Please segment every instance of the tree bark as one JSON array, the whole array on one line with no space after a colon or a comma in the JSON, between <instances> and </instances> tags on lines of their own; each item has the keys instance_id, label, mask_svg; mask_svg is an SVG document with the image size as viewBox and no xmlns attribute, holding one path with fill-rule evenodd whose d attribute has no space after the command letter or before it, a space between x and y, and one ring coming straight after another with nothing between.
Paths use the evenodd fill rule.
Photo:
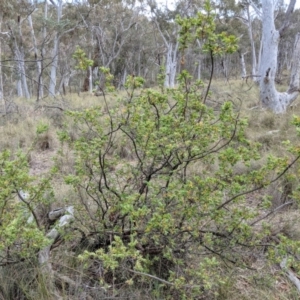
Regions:
<instances>
[{"instance_id":1,"label":"tree bark","mask_svg":"<svg viewBox=\"0 0 300 300\"><path fill-rule=\"evenodd\" d=\"M262 0L263 16L263 23L262 25L263 29L262 54L260 68L260 73L261 77L260 82L260 98L264 106L271 109L276 113L281 113L285 112L287 108L297 97L299 93L299 82L300 60L300 44L299 33L296 37L295 45L294 47L293 62L290 85L288 90L283 93L277 92L275 84L275 80L277 65L278 47L279 41L283 31L286 27L281 27L280 31L276 30L274 22L274 5L273 0Z\"/></svg>"},{"instance_id":2,"label":"tree bark","mask_svg":"<svg viewBox=\"0 0 300 300\"><path fill-rule=\"evenodd\" d=\"M2 69L2 65L0 62L0 97L1 103L3 100L3 105L5 111L5 104L3 92L3 84ZM2 30L2 26L3 14L4 13L0 12L0 33ZM2 56L2 40L0 37L0 59Z\"/></svg>"},{"instance_id":3,"label":"tree bark","mask_svg":"<svg viewBox=\"0 0 300 300\"><path fill-rule=\"evenodd\" d=\"M28 22L30 27L33 44L33 46L35 57L37 69L37 101L39 101L40 97L43 97L43 90L42 71L42 65L41 60L38 59L38 52L37 43L34 31L32 19L31 14L28 17Z\"/></svg>"},{"instance_id":4,"label":"tree bark","mask_svg":"<svg viewBox=\"0 0 300 300\"><path fill-rule=\"evenodd\" d=\"M256 79L257 71L257 61L255 45L252 28L252 22L250 12L250 8L248 4L247 6L247 11L248 25L247 23L249 37L250 39L251 50L252 64L252 75L254 80L258 80Z\"/></svg>"},{"instance_id":5,"label":"tree bark","mask_svg":"<svg viewBox=\"0 0 300 300\"><path fill-rule=\"evenodd\" d=\"M172 42L167 43L167 49L165 70L166 72L165 83L165 87L169 87L173 88L175 85L176 74L177 66L178 43L178 42L178 40L173 50L173 46Z\"/></svg>"},{"instance_id":6,"label":"tree bark","mask_svg":"<svg viewBox=\"0 0 300 300\"><path fill-rule=\"evenodd\" d=\"M52 53L52 62L50 76L49 91L49 95L51 96L55 96L56 88L56 75L57 71L58 63L59 50L60 36L59 32L56 32L55 35L54 39L54 43ZM61 19L62 15L62 0L57 0L57 4L55 4L57 11L57 22L59 23ZM54 4L54 1L51 1L52 4Z\"/></svg>"},{"instance_id":7,"label":"tree bark","mask_svg":"<svg viewBox=\"0 0 300 300\"><path fill-rule=\"evenodd\" d=\"M21 97L25 96L29 100L30 96L27 84L26 72L24 60L25 55L24 54L23 39L21 27L21 21L19 18L18 23L18 25L13 27L8 23L7 23L9 30L10 36L12 40L12 45L11 45L15 60L16 68L15 66L17 78L17 94L20 98Z\"/></svg>"},{"instance_id":8,"label":"tree bark","mask_svg":"<svg viewBox=\"0 0 300 300\"><path fill-rule=\"evenodd\" d=\"M93 77L92 66L90 66L88 67L89 71L89 93L92 94L93 90ZM89 59L91 59L91 53L89 53Z\"/></svg>"},{"instance_id":9,"label":"tree bark","mask_svg":"<svg viewBox=\"0 0 300 300\"><path fill-rule=\"evenodd\" d=\"M197 80L201 80L201 74L202 58L203 60L202 55L200 51L199 58L197 58ZM199 49L203 48L202 47L201 43L199 39L197 39L197 44Z\"/></svg>"},{"instance_id":10,"label":"tree bark","mask_svg":"<svg viewBox=\"0 0 300 300\"><path fill-rule=\"evenodd\" d=\"M246 78L247 76L246 66L244 56L247 52L245 53L240 52L239 55L241 63L241 76L242 78Z\"/></svg>"},{"instance_id":11,"label":"tree bark","mask_svg":"<svg viewBox=\"0 0 300 300\"><path fill-rule=\"evenodd\" d=\"M28 99L30 98L30 94L28 89L26 72L24 58L25 60L23 41L23 37L21 23L20 21L18 25L19 31L19 44L17 44L17 40L15 38L16 46L16 52L19 59L18 64L19 62L19 67L21 72L21 76L22 86L26 99Z\"/></svg>"}]
</instances>

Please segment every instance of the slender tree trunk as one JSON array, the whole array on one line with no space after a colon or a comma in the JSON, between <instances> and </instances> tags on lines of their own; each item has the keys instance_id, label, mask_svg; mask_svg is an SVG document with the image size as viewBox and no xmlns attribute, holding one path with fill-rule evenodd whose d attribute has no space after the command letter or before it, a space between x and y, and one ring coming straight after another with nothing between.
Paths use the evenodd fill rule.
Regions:
<instances>
[{"instance_id":1,"label":"slender tree trunk","mask_svg":"<svg viewBox=\"0 0 300 300\"><path fill-rule=\"evenodd\" d=\"M17 45L15 41L14 50L14 55L16 63L16 69L17 81L16 85L17 91L17 96L20 97L24 97L24 93L26 98L26 91L24 91L27 86L26 78L26 76L24 81L24 75L23 71L22 62L24 59L24 57L19 50L18 46ZM27 93L27 98L29 98L29 97ZM24 85L25 83L25 87ZM27 92L28 93L28 89Z\"/></svg>"},{"instance_id":2,"label":"slender tree trunk","mask_svg":"<svg viewBox=\"0 0 300 300\"><path fill-rule=\"evenodd\" d=\"M126 82L127 74L128 76L126 66L125 69L124 69L122 78L121 82L121 86L119 86L124 88Z\"/></svg>"},{"instance_id":3,"label":"slender tree trunk","mask_svg":"<svg viewBox=\"0 0 300 300\"><path fill-rule=\"evenodd\" d=\"M200 80L201 80L201 73L202 57L201 52L200 52L197 65L197 79ZM202 47L200 40L197 39L197 44L200 50Z\"/></svg>"},{"instance_id":4,"label":"slender tree trunk","mask_svg":"<svg viewBox=\"0 0 300 300\"><path fill-rule=\"evenodd\" d=\"M138 72L137 73L139 74L137 74L140 78L141 74L141 49L139 46L138 59L138 67L137 65Z\"/></svg>"},{"instance_id":5,"label":"slender tree trunk","mask_svg":"<svg viewBox=\"0 0 300 300\"><path fill-rule=\"evenodd\" d=\"M179 38L177 33L175 48L169 34L167 32L167 34L169 38L168 41L164 34L160 27L160 26L156 19L155 18L153 19L162 38L164 42L165 46L167 50L165 62L165 77L164 86L167 87L174 87L175 83L177 68L178 49L179 45L178 38Z\"/></svg>"},{"instance_id":6,"label":"slender tree trunk","mask_svg":"<svg viewBox=\"0 0 300 300\"><path fill-rule=\"evenodd\" d=\"M224 75L226 83L227 82L229 82L229 76L228 65L229 65L228 61L228 57L224 56L226 57L222 58L221 63L223 75Z\"/></svg>"},{"instance_id":7,"label":"slender tree trunk","mask_svg":"<svg viewBox=\"0 0 300 300\"><path fill-rule=\"evenodd\" d=\"M255 45L252 28L252 23L250 13L250 9L249 5L247 5L247 9L248 27L248 32L250 40L251 49L252 67L252 75L254 80L256 80L257 71L257 61Z\"/></svg>"},{"instance_id":8,"label":"slender tree trunk","mask_svg":"<svg viewBox=\"0 0 300 300\"><path fill-rule=\"evenodd\" d=\"M58 64L59 41L59 37L57 33L56 33L54 41L54 44L52 52L52 62L50 75L49 92L50 96L55 96L56 84L56 76Z\"/></svg>"},{"instance_id":9,"label":"slender tree trunk","mask_svg":"<svg viewBox=\"0 0 300 300\"><path fill-rule=\"evenodd\" d=\"M31 15L29 15L28 18L29 25L31 30L31 34L33 43L33 47L36 61L37 71L37 101L39 101L40 97L43 97L43 84L42 69L42 65L41 60L38 59L38 54L37 43L34 31L32 19Z\"/></svg>"},{"instance_id":10,"label":"slender tree trunk","mask_svg":"<svg viewBox=\"0 0 300 300\"><path fill-rule=\"evenodd\" d=\"M26 72L25 65L25 59L23 43L23 38L21 26L22 26L21 22L19 22L19 27L18 25L19 31L19 46L16 42L16 50L18 54L19 60L19 65L21 73L21 77L22 85L24 93L24 96L28 99L30 98L30 94L28 89Z\"/></svg>"},{"instance_id":11,"label":"slender tree trunk","mask_svg":"<svg viewBox=\"0 0 300 300\"><path fill-rule=\"evenodd\" d=\"M68 71L63 74L60 80L58 91L60 92L63 91L64 96L66 93L66 91L69 86L70 81L71 77L75 75L76 73L76 71L72 70L74 71Z\"/></svg>"},{"instance_id":12,"label":"slender tree trunk","mask_svg":"<svg viewBox=\"0 0 300 300\"><path fill-rule=\"evenodd\" d=\"M290 81L289 88L287 92L289 94L294 94L295 92L295 98L297 97L300 91L300 82L299 78L300 72L300 34L299 32L296 36L295 40L294 49L292 60L292 67ZM296 100L294 99L290 101L293 102L291 101Z\"/></svg>"},{"instance_id":13,"label":"slender tree trunk","mask_svg":"<svg viewBox=\"0 0 300 300\"><path fill-rule=\"evenodd\" d=\"M24 92L26 99L28 99L30 98L30 94L28 89L26 73L25 68L24 58L24 54L23 49L19 56L20 58L20 64L21 76L22 86L24 90Z\"/></svg>"},{"instance_id":14,"label":"slender tree trunk","mask_svg":"<svg viewBox=\"0 0 300 300\"><path fill-rule=\"evenodd\" d=\"M239 53L241 64L241 77L244 78L247 76L246 66L244 56L246 53L239 52L241 53Z\"/></svg>"},{"instance_id":15,"label":"slender tree trunk","mask_svg":"<svg viewBox=\"0 0 300 300\"><path fill-rule=\"evenodd\" d=\"M52 54L52 62L50 75L49 92L50 96L55 96L56 86L56 76L58 64L59 48L60 39L60 35L57 31L55 34L53 47ZM61 19L62 13L62 0L58 0L57 3L56 7L57 11L57 23L59 23Z\"/></svg>"},{"instance_id":16,"label":"slender tree trunk","mask_svg":"<svg viewBox=\"0 0 300 300\"><path fill-rule=\"evenodd\" d=\"M178 45L178 41L176 44L173 50L173 45L170 41L167 46L166 62L165 69L166 72L165 83L164 82L165 87L174 87L175 85L176 74L177 68L177 63Z\"/></svg>"},{"instance_id":17,"label":"slender tree trunk","mask_svg":"<svg viewBox=\"0 0 300 300\"><path fill-rule=\"evenodd\" d=\"M1 103L3 100L3 106L5 110L4 92L3 89L3 84L2 69L2 65L0 62L0 97ZM4 13L0 12L0 33L2 30L2 26L3 14ZM0 37L0 59L2 56L2 40Z\"/></svg>"},{"instance_id":18,"label":"slender tree trunk","mask_svg":"<svg viewBox=\"0 0 300 300\"><path fill-rule=\"evenodd\" d=\"M93 90L93 77L92 66L90 66L88 67L89 71L89 93L92 94ZM91 53L89 53L89 59L91 59Z\"/></svg>"},{"instance_id":19,"label":"slender tree trunk","mask_svg":"<svg viewBox=\"0 0 300 300\"><path fill-rule=\"evenodd\" d=\"M23 91L21 77L21 70L19 60L20 59L17 54L16 49L15 51L15 55L14 55L16 62L16 70L17 80L16 84L17 94L18 97L23 97Z\"/></svg>"},{"instance_id":20,"label":"slender tree trunk","mask_svg":"<svg viewBox=\"0 0 300 300\"><path fill-rule=\"evenodd\" d=\"M18 20L19 24L18 25L18 32L8 24L8 26L10 33L11 38L13 42L12 43L12 50L14 54L15 62L16 66L17 84L17 94L20 98L21 97L25 96L29 100L30 96L27 84L26 72L25 68L24 55L23 40L21 26L21 20Z\"/></svg>"}]
</instances>

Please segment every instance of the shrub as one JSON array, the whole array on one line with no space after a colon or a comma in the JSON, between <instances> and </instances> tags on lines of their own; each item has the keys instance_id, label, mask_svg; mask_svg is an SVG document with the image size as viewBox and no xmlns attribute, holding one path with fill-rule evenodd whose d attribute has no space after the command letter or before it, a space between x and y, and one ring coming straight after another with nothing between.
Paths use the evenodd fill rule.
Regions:
<instances>
[{"instance_id":1,"label":"shrub","mask_svg":"<svg viewBox=\"0 0 300 300\"><path fill-rule=\"evenodd\" d=\"M248 266L246 258L270 233L269 226L265 224L262 210L270 207L271 203L268 198L258 199L260 205L248 205L246 196L268 185L280 177L289 168L288 159L269 157L267 163L258 169L252 170L249 162L259 159L258 146L245 139L244 130L247 123L232 106L232 102L224 102L221 110L215 111L203 104L203 82L193 83L189 74L183 71L178 79L180 85L174 89L139 89L143 82L142 78L130 77L126 80L129 98L120 100L118 105L111 108L104 97L106 115L99 106L80 112L67 112L83 133L75 140L69 139L65 131L60 133L61 140L69 142L75 153L75 174L65 176L66 183L72 185L80 196L80 205L76 208L82 225L87 237L102 241L81 254L81 259L94 258L103 263L103 283L109 284L116 283L139 284L157 281L160 287L167 288L170 298L190 298L196 295L213 296L224 281L226 274L220 274L220 266ZM131 150L130 155L123 156L119 148L124 146ZM237 165L244 165L245 172L238 174L234 171ZM272 248L273 258L278 258L276 251ZM214 169L209 168L210 164L215 164Z\"/></svg>"}]
</instances>

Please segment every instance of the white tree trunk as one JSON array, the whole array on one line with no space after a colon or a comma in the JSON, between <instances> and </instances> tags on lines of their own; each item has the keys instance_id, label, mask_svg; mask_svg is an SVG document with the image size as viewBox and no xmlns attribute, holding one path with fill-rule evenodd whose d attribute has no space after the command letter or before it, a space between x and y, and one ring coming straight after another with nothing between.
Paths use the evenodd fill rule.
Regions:
<instances>
[{"instance_id":1,"label":"white tree trunk","mask_svg":"<svg viewBox=\"0 0 300 300\"><path fill-rule=\"evenodd\" d=\"M8 25L8 27L10 31L10 36L13 42L12 45L12 50L14 54L15 61L16 67L15 66L17 78L17 94L20 98L21 97L25 96L27 99L31 97L30 96L27 84L26 71L25 72L24 54L23 41L21 26L21 21L19 21L18 28L18 34L15 29Z\"/></svg>"},{"instance_id":2,"label":"white tree trunk","mask_svg":"<svg viewBox=\"0 0 300 300\"><path fill-rule=\"evenodd\" d=\"M173 88L175 85L176 75L177 67L178 41L176 44L173 50L173 45L170 41L167 46L166 62L165 69L166 73L165 80L165 84L164 82L165 87L169 87Z\"/></svg>"},{"instance_id":3,"label":"white tree trunk","mask_svg":"<svg viewBox=\"0 0 300 300\"><path fill-rule=\"evenodd\" d=\"M2 65L0 62L0 97L1 103L3 100L3 105L5 111L5 104L3 92L3 84L2 69ZM3 14L4 13L0 12L0 33L2 30L2 26ZM0 37L0 57L2 57L2 40Z\"/></svg>"},{"instance_id":4,"label":"white tree trunk","mask_svg":"<svg viewBox=\"0 0 300 300\"><path fill-rule=\"evenodd\" d=\"M22 22L19 22L19 27L18 25L19 33L19 44L15 38L15 48L16 54L19 60L18 62L19 66L20 73L23 91L25 96L27 100L28 99L30 98L30 94L28 89L26 72L25 65L25 59L23 43L22 26Z\"/></svg>"},{"instance_id":5,"label":"white tree trunk","mask_svg":"<svg viewBox=\"0 0 300 300\"><path fill-rule=\"evenodd\" d=\"M299 77L300 73L300 34L299 32L296 36L294 46L294 50L292 60L292 64L290 81L289 88L287 92L290 95L294 95L292 100L291 101L291 102L295 100L297 97L299 93L300 85L300 81Z\"/></svg>"},{"instance_id":6,"label":"white tree trunk","mask_svg":"<svg viewBox=\"0 0 300 300\"><path fill-rule=\"evenodd\" d=\"M89 93L92 94L93 92L93 77L92 66L87 67L89 68ZM89 59L91 59L91 53L89 53Z\"/></svg>"},{"instance_id":7,"label":"white tree trunk","mask_svg":"<svg viewBox=\"0 0 300 300\"><path fill-rule=\"evenodd\" d=\"M127 70L125 67L123 74L121 82L119 89L122 87L124 88L126 81L127 76L128 76Z\"/></svg>"},{"instance_id":8,"label":"white tree trunk","mask_svg":"<svg viewBox=\"0 0 300 300\"><path fill-rule=\"evenodd\" d=\"M52 60L50 76L49 91L49 95L51 96L55 96L56 84L56 76L58 64L59 47L60 39L60 35L57 31L55 34L53 47L52 54ZM61 19L62 15L62 0L57 0L56 8L57 10L57 22L59 23ZM50 2L54 3L53 1Z\"/></svg>"},{"instance_id":9,"label":"white tree trunk","mask_svg":"<svg viewBox=\"0 0 300 300\"><path fill-rule=\"evenodd\" d=\"M261 62L262 56L263 43L263 39L261 39L260 44L259 54L257 66L256 71L257 76L258 74L256 82L259 82L259 75Z\"/></svg>"},{"instance_id":10,"label":"white tree trunk","mask_svg":"<svg viewBox=\"0 0 300 300\"><path fill-rule=\"evenodd\" d=\"M256 17L260 19L261 20L262 19L261 14L261 12L255 4L250 0L251 1L246 1L244 2L245 12L244 10L245 16L241 17L237 18L246 26L247 26L248 34L250 42L251 52L251 64L252 62L251 71L251 75L254 81L258 82L259 80L258 76L259 70L259 65L260 61L257 61L257 56L256 52L255 41L253 31L252 22L251 11L255 10L256 14ZM251 10L250 8L251 5Z\"/></svg>"},{"instance_id":11,"label":"white tree trunk","mask_svg":"<svg viewBox=\"0 0 300 300\"><path fill-rule=\"evenodd\" d=\"M15 48L14 46L16 64L17 82L17 93L18 97L23 97L25 96L28 100L30 97L30 95L28 89L26 75L25 67L24 62L24 55L22 51L21 52L16 42L15 43Z\"/></svg>"},{"instance_id":12,"label":"white tree trunk","mask_svg":"<svg viewBox=\"0 0 300 300\"><path fill-rule=\"evenodd\" d=\"M247 76L246 66L244 56L247 53L240 53L241 69L241 76L242 78L246 78Z\"/></svg>"},{"instance_id":13,"label":"white tree trunk","mask_svg":"<svg viewBox=\"0 0 300 300\"><path fill-rule=\"evenodd\" d=\"M42 65L41 60L38 60L38 52L37 43L34 31L32 19L31 15L29 15L28 18L29 25L30 27L33 44L33 48L34 50L37 67L37 99L38 101L40 97L43 97L43 86L42 69Z\"/></svg>"},{"instance_id":14,"label":"white tree trunk","mask_svg":"<svg viewBox=\"0 0 300 300\"><path fill-rule=\"evenodd\" d=\"M178 32L177 30L173 32L173 36L175 34L177 35L176 42L174 49L173 48L174 45L170 36L168 32L164 34L156 18L153 19L157 27L164 42L167 51L166 55L165 64L165 77L164 86L167 87L171 87L171 88L175 86L176 75L177 69L177 60L179 43L178 40L179 37L177 33ZM167 35L168 39L166 37Z\"/></svg>"},{"instance_id":15,"label":"white tree trunk","mask_svg":"<svg viewBox=\"0 0 300 300\"><path fill-rule=\"evenodd\" d=\"M54 40L54 44L52 52L52 62L50 75L49 92L50 96L55 96L56 84L56 77L58 62L59 41L59 37L58 34L56 34Z\"/></svg>"},{"instance_id":16,"label":"white tree trunk","mask_svg":"<svg viewBox=\"0 0 300 300\"><path fill-rule=\"evenodd\" d=\"M201 73L202 57L201 52L200 52L197 65L197 80L201 80ZM200 40L197 39L197 44L200 50L202 47Z\"/></svg>"},{"instance_id":17,"label":"white tree trunk","mask_svg":"<svg viewBox=\"0 0 300 300\"><path fill-rule=\"evenodd\" d=\"M291 77L290 86L287 92L281 93L276 90L275 84L275 80L277 64L278 46L280 38L280 34L278 30L276 30L274 22L274 4L273 0L262 0L263 16L263 28L262 53L260 67L260 73L261 77L260 82L260 98L263 105L271 109L276 113L281 113L285 112L287 107L296 99L299 93L299 82L300 60L300 42L299 35L297 35L294 49L292 73Z\"/></svg>"},{"instance_id":18,"label":"white tree trunk","mask_svg":"<svg viewBox=\"0 0 300 300\"><path fill-rule=\"evenodd\" d=\"M138 71L138 75L140 78L141 74L141 50L139 46L138 57L138 69L137 67Z\"/></svg>"},{"instance_id":19,"label":"white tree trunk","mask_svg":"<svg viewBox=\"0 0 300 300\"><path fill-rule=\"evenodd\" d=\"M256 80L257 71L257 61L255 45L252 28L252 22L250 12L250 8L248 4L247 6L247 11L248 25L247 23L248 28L248 32L250 40L251 49L252 65L252 75L254 80Z\"/></svg>"},{"instance_id":20,"label":"white tree trunk","mask_svg":"<svg viewBox=\"0 0 300 300\"><path fill-rule=\"evenodd\" d=\"M22 85L26 99L28 99L30 98L30 94L28 89L26 73L25 68L24 57L24 53L22 49L22 52L19 53L20 60L20 64L21 76Z\"/></svg>"},{"instance_id":21,"label":"white tree trunk","mask_svg":"<svg viewBox=\"0 0 300 300\"><path fill-rule=\"evenodd\" d=\"M18 59L17 55L15 55L15 58L17 62L16 65L17 83L16 81L17 96L19 97L23 97L23 93L21 77L21 71L19 66Z\"/></svg>"},{"instance_id":22,"label":"white tree trunk","mask_svg":"<svg viewBox=\"0 0 300 300\"><path fill-rule=\"evenodd\" d=\"M44 5L44 14L43 31L43 42L41 48L41 68L43 72L44 66L43 68L44 59L46 54L45 45L47 38L47 26L46 21L48 17L48 5L47 0L45 0Z\"/></svg>"}]
</instances>

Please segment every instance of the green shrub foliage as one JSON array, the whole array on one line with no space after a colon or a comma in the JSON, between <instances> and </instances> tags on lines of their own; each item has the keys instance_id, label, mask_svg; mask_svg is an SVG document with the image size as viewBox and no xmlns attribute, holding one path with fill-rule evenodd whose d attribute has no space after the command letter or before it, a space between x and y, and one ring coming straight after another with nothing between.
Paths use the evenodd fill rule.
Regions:
<instances>
[{"instance_id":1,"label":"green shrub foliage","mask_svg":"<svg viewBox=\"0 0 300 300\"><path fill-rule=\"evenodd\" d=\"M178 85L172 89L143 89L144 79L130 75L126 82L127 96L109 103L104 94L103 105L80 111L69 111L66 116L71 118L77 133L76 137L64 130L58 133L63 146L66 142L73 151L75 158L74 172L64 177L65 182L73 187L78 198L74 200L76 215L73 227L82 234L82 245L73 246L83 261L88 263L91 258L101 263L101 273L97 278L103 286L116 284L149 288L157 298L188 299L216 297L221 285L225 284L230 272L225 272L234 266L251 267L251 252L258 250L273 261L279 261L288 254L296 254L300 246L282 235L271 240L270 226L267 222L271 204L268 198L254 193L282 177L299 157L299 149L293 148L294 161L270 156L264 165L258 168L251 167L253 161L260 159L259 145L247 140L244 133L247 121L239 116L239 105L231 100L214 106L208 88L203 82L194 80L185 70L177 77ZM47 229L35 214L38 203L48 203L44 198L45 192L51 191L50 181L51 175L39 182L28 175L28 165L24 154L12 159L9 152L0 153L0 246L1 258L5 253L7 262L14 256L24 258L36 255L47 243L45 236ZM196 37L205 39L205 50L210 52L212 56L235 50L235 39L224 34L215 35L212 14L200 14L193 20L177 20L183 26L180 39L182 52ZM15 200L16 196L21 189L29 192L29 199ZM109 83L113 78L107 69L102 69ZM165 79L160 75L162 84ZM107 89L113 95L113 89ZM296 127L300 123L295 119ZM38 131L44 131L43 125ZM32 214L32 221L27 221Z\"/></svg>"},{"instance_id":2,"label":"green shrub foliage","mask_svg":"<svg viewBox=\"0 0 300 300\"><path fill-rule=\"evenodd\" d=\"M259 205L251 205L251 193L267 185L278 178L288 167L287 159L270 157L265 166L255 170L250 168L251 161L259 159L258 145L249 142L243 134L247 121L239 117L238 108L229 100L216 109L203 104L204 87L202 82L193 83L190 75L183 71L178 78L178 88L164 90L142 89L143 79L136 77L128 77L126 86L129 95L115 103L106 103L104 107L98 107L79 112L68 112L82 132L80 137L73 142L64 131L60 133L61 139L68 142L74 148L76 159L75 173L67 176L64 180L79 192L81 205L76 208L82 224L90 236L98 236L99 243L91 250L80 255L83 260L91 256L101 260L106 271L123 275L127 283L156 280L183 298L195 295L214 293L224 280L224 275L219 272L220 265L247 266L246 258L254 247L258 247L269 233L269 226L257 226L257 221L262 215L262 209L269 208L270 202L266 200L259 200ZM241 173L235 171L237 164L244 166L245 172ZM115 281L123 280L115 276Z\"/></svg>"},{"instance_id":3,"label":"green shrub foliage","mask_svg":"<svg viewBox=\"0 0 300 300\"><path fill-rule=\"evenodd\" d=\"M75 172L65 177L66 183L72 185L80 197L80 204L77 209L82 227L87 237L92 237L94 242L89 244L89 249L80 255L80 259L94 258L100 260L104 269L102 284L125 283L129 285L146 283L153 284L153 293L158 295L162 289L168 289L167 295L172 299L190 299L196 296L215 297L219 288L226 280L226 274L219 271L234 266L250 266L249 253L260 247L269 248L263 244L270 233L270 228L264 220L264 209L271 207L268 198L256 197L253 193L281 177L289 168L288 159L271 157L262 168L251 169L251 162L260 159L258 146L245 138L244 131L247 124L245 119L240 118L238 105L229 100L215 108L208 100L210 83L206 86L200 81L195 82L190 74L183 70L178 77L178 86L173 89L143 89L143 78L128 76L126 83L127 96L110 104L104 95L104 105L79 112L67 112L81 133L77 139L71 139L66 132L60 132L60 138L74 149L76 160ZM206 45L204 50L210 51L212 56L235 51L236 39L223 33L219 35L214 33L215 28L209 4L206 14L199 13L194 19L177 19L182 28L180 39L182 52L196 38L202 38ZM270 258L278 259L286 254L287 238L278 249L276 243L269 242ZM243 172L236 172L237 166L243 166ZM112 77L107 71L106 76Z\"/></svg>"},{"instance_id":4,"label":"green shrub foliage","mask_svg":"<svg viewBox=\"0 0 300 300\"><path fill-rule=\"evenodd\" d=\"M51 187L51 174L39 180L34 177L29 175L28 160L28 156L20 152L13 157L9 151L0 152L0 250L1 256L0 267L12 264L16 264L25 259L34 257L40 249L48 245L49 241L45 235L45 216L40 214L43 207L47 207L53 199L53 195Z\"/></svg>"}]
</instances>

